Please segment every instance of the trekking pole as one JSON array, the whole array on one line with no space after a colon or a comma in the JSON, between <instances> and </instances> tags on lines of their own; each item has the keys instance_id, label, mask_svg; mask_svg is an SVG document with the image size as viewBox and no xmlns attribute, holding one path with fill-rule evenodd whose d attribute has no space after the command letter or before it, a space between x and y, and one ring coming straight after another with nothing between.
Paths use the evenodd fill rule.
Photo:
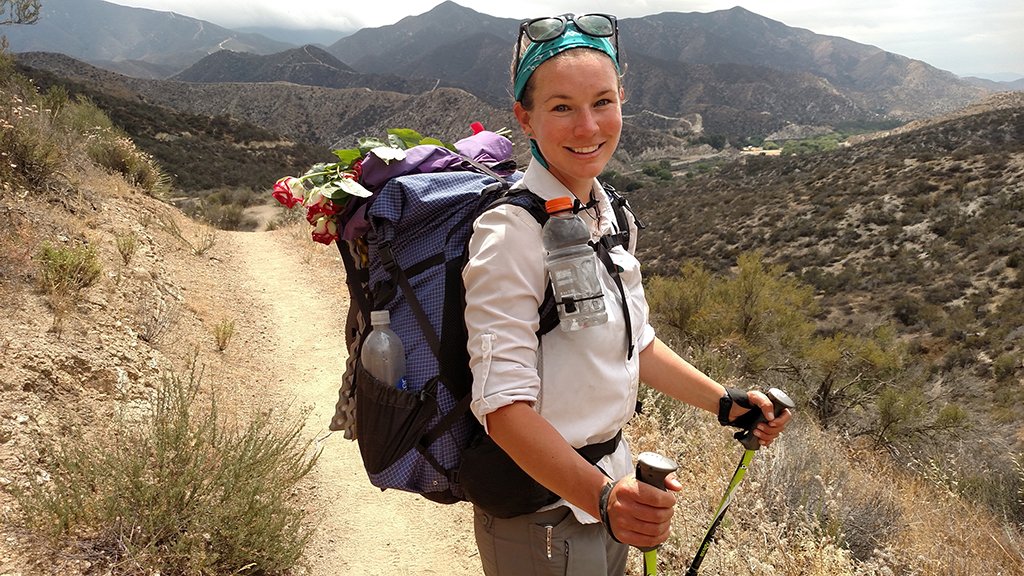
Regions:
<instances>
[{"instance_id":1,"label":"trekking pole","mask_svg":"<svg viewBox=\"0 0 1024 576\"><path fill-rule=\"evenodd\" d=\"M651 452L643 452L638 457L636 476L640 481L665 491L665 479L667 475L677 470L677 464L670 459L659 454ZM657 576L657 546L639 549L643 552L643 576Z\"/></svg>"},{"instance_id":2,"label":"trekking pole","mask_svg":"<svg viewBox=\"0 0 1024 576\"><path fill-rule=\"evenodd\" d=\"M749 426L735 434L735 438L744 446L745 450L738 466L724 494L714 518L685 576L697 576L699 568L711 544L715 531L723 518L730 504L732 495L745 476L748 467L755 453L760 447L759 439L753 435L753 431L759 423L767 421L763 413L759 413L757 417ZM780 416L785 409L795 409L795 404L786 393L776 388L771 388L767 394L773 405L775 417Z\"/></svg>"}]
</instances>

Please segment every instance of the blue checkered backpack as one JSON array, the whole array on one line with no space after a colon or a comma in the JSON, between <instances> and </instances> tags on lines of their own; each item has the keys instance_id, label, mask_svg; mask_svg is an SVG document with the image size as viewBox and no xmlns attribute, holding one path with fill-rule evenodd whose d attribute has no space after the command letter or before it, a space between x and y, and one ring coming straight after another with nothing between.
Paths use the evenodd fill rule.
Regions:
<instances>
[{"instance_id":1,"label":"blue checkered backpack","mask_svg":"<svg viewBox=\"0 0 1024 576\"><path fill-rule=\"evenodd\" d=\"M464 319L465 297L462 274L474 221L484 211L506 202L525 208L542 226L548 218L542 199L525 189L508 190L523 175L516 171L504 177L468 157L457 169L392 177L364 206L370 229L355 239L339 241L351 301L346 329L349 356L331 430L346 430L346 436L357 438L364 466L373 486L416 492L435 502L450 503L468 499L458 479L462 452L472 441L486 435L469 409L472 384ZM406 391L374 379L358 362L362 342L370 332L370 310L389 310L391 326L402 342L406 353ZM559 324L556 304L550 283L539 311L541 321L538 338ZM609 188L619 230L628 230L625 220L629 204ZM626 232L617 241L629 241Z\"/></svg>"},{"instance_id":2,"label":"blue checkered backpack","mask_svg":"<svg viewBox=\"0 0 1024 576\"><path fill-rule=\"evenodd\" d=\"M464 169L405 175L390 179L372 198L364 211L371 228L361 238L338 242L345 265L351 302L346 331L349 348L349 359L339 400L331 429L347 429L348 436L356 436L364 466L372 484L382 489L393 488L418 493L435 502L450 503L466 499L457 479L461 451L481 428L469 410L472 377L468 362L467 335L463 317L465 305L461 273L466 260L466 249L474 221L485 209L507 201L524 207L541 222L547 219L542 200L528 191L509 194L509 186L521 177L519 171L503 178L485 166L467 159ZM369 311L388 309L392 327L406 350L406 391L376 380L357 362L362 342L370 331ZM558 324L552 296L542 311L546 331ZM354 430L345 422L354 407Z\"/></svg>"}]
</instances>

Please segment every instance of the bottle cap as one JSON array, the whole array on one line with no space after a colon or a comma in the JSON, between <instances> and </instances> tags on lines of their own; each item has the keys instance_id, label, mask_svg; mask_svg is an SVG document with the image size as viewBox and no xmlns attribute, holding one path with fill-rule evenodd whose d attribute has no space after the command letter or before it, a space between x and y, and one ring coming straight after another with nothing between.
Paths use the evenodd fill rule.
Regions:
<instances>
[{"instance_id":1,"label":"bottle cap","mask_svg":"<svg viewBox=\"0 0 1024 576\"><path fill-rule=\"evenodd\" d=\"M373 310L370 315L371 325L375 326L390 323L390 315L388 310Z\"/></svg>"},{"instance_id":2,"label":"bottle cap","mask_svg":"<svg viewBox=\"0 0 1024 576\"><path fill-rule=\"evenodd\" d=\"M545 208L548 214L552 214L563 211L573 209L573 201L571 197L563 196L546 201Z\"/></svg>"}]
</instances>

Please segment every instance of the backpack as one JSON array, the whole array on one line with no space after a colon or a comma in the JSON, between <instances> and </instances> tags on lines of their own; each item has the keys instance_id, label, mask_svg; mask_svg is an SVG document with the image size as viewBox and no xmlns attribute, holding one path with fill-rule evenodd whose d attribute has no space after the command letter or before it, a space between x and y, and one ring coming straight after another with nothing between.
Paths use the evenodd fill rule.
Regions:
<instances>
[{"instance_id":1,"label":"backpack","mask_svg":"<svg viewBox=\"0 0 1024 576\"><path fill-rule=\"evenodd\" d=\"M542 226L547 219L543 200L527 190L510 190L510 185L523 176L519 171L503 177L484 165L465 157L463 164L440 171L394 176L360 206L370 227L364 234L338 241L351 302L345 330L349 355L330 430L345 430L345 437L357 440L364 467L373 486L416 492L437 503L451 503L468 499L458 480L462 452L483 430L469 409L472 383L464 318L465 296L461 272L468 259L467 246L477 216L500 204L511 203L526 209ZM370 310L388 309L392 327L406 349L406 391L375 379L359 363L361 345L370 331ZM540 310L541 336L558 325L557 306L549 283ZM628 231L625 218L626 202L610 190L620 229Z\"/></svg>"}]
</instances>

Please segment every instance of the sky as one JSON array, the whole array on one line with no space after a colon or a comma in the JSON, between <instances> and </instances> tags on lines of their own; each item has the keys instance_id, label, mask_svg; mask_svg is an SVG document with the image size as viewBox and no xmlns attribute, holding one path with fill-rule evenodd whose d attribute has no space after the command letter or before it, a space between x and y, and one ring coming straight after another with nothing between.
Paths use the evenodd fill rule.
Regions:
<instances>
[{"instance_id":1,"label":"sky","mask_svg":"<svg viewBox=\"0 0 1024 576\"><path fill-rule=\"evenodd\" d=\"M458 4L488 15L518 19L570 13L606 12L623 19L667 12L709 12L738 6L793 27L804 28L819 34L838 36L913 58L962 76L973 75L1002 80L1024 78L1024 1L1018 0L674 0L521 0L510 3L492 0L455 0ZM392 25L406 16L423 14L444 0L386 0L382 2L347 0L139 0L109 0L117 4L179 13L229 28L266 27L301 29L332 29L348 32L362 28ZM298 34L293 43L305 43Z\"/></svg>"}]
</instances>

